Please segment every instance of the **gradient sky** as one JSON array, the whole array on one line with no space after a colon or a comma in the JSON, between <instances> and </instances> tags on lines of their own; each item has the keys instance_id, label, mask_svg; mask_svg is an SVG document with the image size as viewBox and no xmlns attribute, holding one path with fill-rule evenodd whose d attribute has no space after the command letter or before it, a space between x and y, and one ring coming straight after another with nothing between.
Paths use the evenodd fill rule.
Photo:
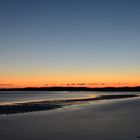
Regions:
<instances>
[{"instance_id":1,"label":"gradient sky","mask_svg":"<svg viewBox=\"0 0 140 140\"><path fill-rule=\"evenodd\" d=\"M113 86L140 85L140 0L0 0L0 87L4 86L7 84L13 84L13 87L33 86L58 85L71 84L97 86Z\"/></svg>"}]
</instances>

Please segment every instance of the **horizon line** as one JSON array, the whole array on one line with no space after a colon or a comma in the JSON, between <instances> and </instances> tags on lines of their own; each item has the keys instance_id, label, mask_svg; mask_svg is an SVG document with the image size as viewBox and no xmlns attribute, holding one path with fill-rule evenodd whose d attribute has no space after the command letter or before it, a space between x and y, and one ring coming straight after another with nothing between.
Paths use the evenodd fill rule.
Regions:
<instances>
[{"instance_id":1,"label":"horizon line","mask_svg":"<svg viewBox=\"0 0 140 140\"><path fill-rule=\"evenodd\" d=\"M12 88L0 88L0 91L129 91L127 92L132 91L136 91L140 92L140 86L132 86L134 87L130 86L132 87L129 86L115 87L83 87L85 86L81 87L75 87L73 86L69 87L71 86L66 87L65 85L65 87L61 86L53 86L49 87L28 87Z\"/></svg>"}]
</instances>

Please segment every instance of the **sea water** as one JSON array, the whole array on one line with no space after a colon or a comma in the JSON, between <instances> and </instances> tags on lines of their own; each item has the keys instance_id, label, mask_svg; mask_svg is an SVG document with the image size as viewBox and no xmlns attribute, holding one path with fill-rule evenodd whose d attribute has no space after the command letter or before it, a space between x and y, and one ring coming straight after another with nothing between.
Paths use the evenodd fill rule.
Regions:
<instances>
[{"instance_id":1,"label":"sea water","mask_svg":"<svg viewBox=\"0 0 140 140\"><path fill-rule=\"evenodd\" d=\"M75 99L88 98L92 98L96 97L100 95L109 94L113 95L118 94L140 94L139 92L96 92L82 91L76 92L78 91L74 92L62 91L0 91L0 104L6 104L27 102L35 101L46 100L58 100Z\"/></svg>"}]
</instances>

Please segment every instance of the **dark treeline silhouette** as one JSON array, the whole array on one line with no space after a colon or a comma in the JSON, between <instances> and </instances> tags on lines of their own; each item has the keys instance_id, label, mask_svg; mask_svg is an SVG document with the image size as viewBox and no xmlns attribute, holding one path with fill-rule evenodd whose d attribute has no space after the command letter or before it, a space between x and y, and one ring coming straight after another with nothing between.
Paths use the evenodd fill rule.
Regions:
<instances>
[{"instance_id":1,"label":"dark treeline silhouette","mask_svg":"<svg viewBox=\"0 0 140 140\"><path fill-rule=\"evenodd\" d=\"M118 91L123 92L128 92L130 91L135 92L139 92L140 90L140 86L136 86L138 87L109 87L97 88L81 87L38 87L40 88L36 87L32 87L20 88L0 88L0 91L101 91L105 92L103 91L114 92L120 92Z\"/></svg>"}]
</instances>

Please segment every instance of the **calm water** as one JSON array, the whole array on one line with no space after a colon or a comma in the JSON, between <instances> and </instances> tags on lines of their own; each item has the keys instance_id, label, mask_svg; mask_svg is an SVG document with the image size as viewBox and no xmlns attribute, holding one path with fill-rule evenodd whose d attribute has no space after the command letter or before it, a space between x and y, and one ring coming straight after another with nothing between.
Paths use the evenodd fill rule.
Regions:
<instances>
[{"instance_id":1,"label":"calm water","mask_svg":"<svg viewBox=\"0 0 140 140\"><path fill-rule=\"evenodd\" d=\"M97 102L94 104L89 104L78 107L73 106L73 107L66 109L50 111L44 111L32 113L19 114L9 115L0 115L0 140L60 140L137 140L140 133L140 98L132 98L134 99L129 99L116 101L114 100L110 102ZM53 99L64 98L64 95L66 98L77 97L85 97L84 93L73 93L73 94L66 92L67 93L55 92L26 92L12 93L14 94L8 93L1 93L0 98L1 102L8 101L15 101L41 99ZM103 93L89 93L89 92L85 95L92 94L105 94ZM116 94L122 94L121 92ZM112 94L111 92L107 94Z\"/></svg>"},{"instance_id":2,"label":"calm water","mask_svg":"<svg viewBox=\"0 0 140 140\"><path fill-rule=\"evenodd\" d=\"M0 92L0 104L8 104L20 102L36 101L39 100L56 100L65 99L82 98L95 97L96 95L96 93L88 92L62 92L62 91L60 92L56 91L58 92L50 91L3 91L5 92L1 91Z\"/></svg>"},{"instance_id":3,"label":"calm water","mask_svg":"<svg viewBox=\"0 0 140 140\"><path fill-rule=\"evenodd\" d=\"M51 91L0 91L0 104L8 104L22 102L34 101L41 100L54 100L65 99L82 98L95 97L99 95L108 94L140 94L135 92L134 93L130 92L113 92L115 93L109 92L72 92L60 91L62 92L56 91L57 92Z\"/></svg>"},{"instance_id":4,"label":"calm water","mask_svg":"<svg viewBox=\"0 0 140 140\"><path fill-rule=\"evenodd\" d=\"M140 98L135 98L131 99L121 100L117 101L113 100L110 102L95 102L97 103L76 106L60 110L46 111L42 111L31 113L33 112L23 114L5 115L0 115L0 140L60 140L118 140L136 140L140 133ZM101 94L140 94L135 92L134 93L130 92L119 92L113 93L109 92L51 92L41 91L19 92L0 92L0 103L8 103L28 101L41 100L67 99L70 98L85 98L90 96L94 97Z\"/></svg>"}]
</instances>

